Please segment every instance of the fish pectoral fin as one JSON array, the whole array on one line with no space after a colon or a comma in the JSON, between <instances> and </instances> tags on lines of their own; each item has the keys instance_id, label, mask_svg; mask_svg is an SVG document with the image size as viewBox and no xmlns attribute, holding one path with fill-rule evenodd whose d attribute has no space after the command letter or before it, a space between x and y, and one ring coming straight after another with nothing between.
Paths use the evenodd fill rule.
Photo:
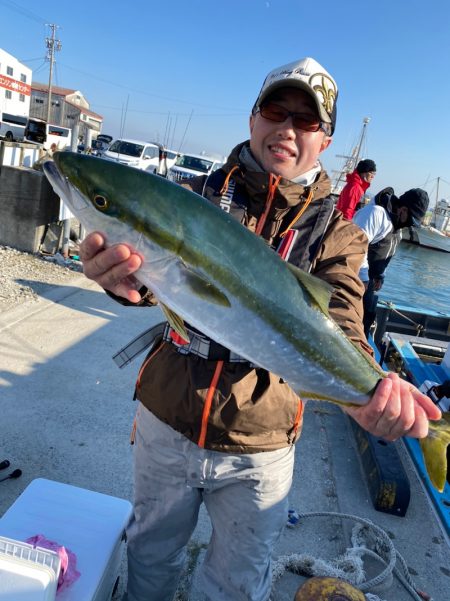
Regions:
<instances>
[{"instance_id":1,"label":"fish pectoral fin","mask_svg":"<svg viewBox=\"0 0 450 601\"><path fill-rule=\"evenodd\" d=\"M183 319L177 314L170 309L164 303L159 303L162 310L169 324L174 331L184 340L188 343L190 341L188 333L185 327Z\"/></svg>"},{"instance_id":2,"label":"fish pectoral fin","mask_svg":"<svg viewBox=\"0 0 450 601\"><path fill-rule=\"evenodd\" d=\"M214 304L227 307L232 306L227 296L212 283L202 275L201 275L186 266L186 275L185 273L186 282L189 286L193 294L204 300Z\"/></svg>"},{"instance_id":3,"label":"fish pectoral fin","mask_svg":"<svg viewBox=\"0 0 450 601\"><path fill-rule=\"evenodd\" d=\"M324 314L328 317L328 309L333 289L329 284L289 263L287 263L288 268L298 281L303 288L305 288L308 293Z\"/></svg>"},{"instance_id":4,"label":"fish pectoral fin","mask_svg":"<svg viewBox=\"0 0 450 601\"><path fill-rule=\"evenodd\" d=\"M441 420L430 422L429 427L429 433L427 437L420 440L420 445L422 449L425 464L430 480L435 488L441 493L444 489L447 477L447 448L450 443L450 413L444 413Z\"/></svg>"}]
</instances>

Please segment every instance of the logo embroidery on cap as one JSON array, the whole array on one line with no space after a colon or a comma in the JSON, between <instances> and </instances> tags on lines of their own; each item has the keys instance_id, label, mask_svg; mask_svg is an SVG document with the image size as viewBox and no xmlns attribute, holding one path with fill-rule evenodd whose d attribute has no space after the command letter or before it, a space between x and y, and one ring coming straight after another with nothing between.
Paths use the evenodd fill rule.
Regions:
<instances>
[{"instance_id":1,"label":"logo embroidery on cap","mask_svg":"<svg viewBox=\"0 0 450 601\"><path fill-rule=\"evenodd\" d=\"M333 80L325 74L318 73L311 76L309 82L311 87L321 99L321 103L328 115L332 113L337 93L336 86Z\"/></svg>"}]
</instances>

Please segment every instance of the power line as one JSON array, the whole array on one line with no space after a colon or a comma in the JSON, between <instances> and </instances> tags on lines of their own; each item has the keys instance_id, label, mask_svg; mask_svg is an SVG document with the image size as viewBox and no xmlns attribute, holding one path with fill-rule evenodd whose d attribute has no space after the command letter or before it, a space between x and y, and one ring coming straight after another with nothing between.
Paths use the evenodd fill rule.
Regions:
<instances>
[{"instance_id":1,"label":"power line","mask_svg":"<svg viewBox=\"0 0 450 601\"><path fill-rule=\"evenodd\" d=\"M196 117L233 117L233 118L240 115L236 113L196 113ZM128 112L136 113L140 114L157 115L166 115L171 111L152 111L137 109L128 109ZM91 103L91 108L97 111L103 109L118 111L122 111L124 107L111 106L107 105L103 105L95 103ZM189 116L191 113L176 112L178 113L172 113L176 116ZM241 115L247 115L249 112L242 112Z\"/></svg>"},{"instance_id":2,"label":"power line","mask_svg":"<svg viewBox=\"0 0 450 601\"><path fill-rule=\"evenodd\" d=\"M1 3L8 8L28 18L37 22L45 25L47 22L47 20L26 8L16 3L11 0L0 0Z\"/></svg>"},{"instance_id":3,"label":"power line","mask_svg":"<svg viewBox=\"0 0 450 601\"><path fill-rule=\"evenodd\" d=\"M163 96L145 91L129 87L129 86L117 83L81 70L70 66L60 62L59 64L69 69L80 73L104 83L127 90L127 91L149 96L168 101L197 106L205 108L214 108L227 111L234 110L227 107L222 107L218 106L214 107L210 105L206 105L189 101L181 100L177 98ZM244 111L241 109L236 109L235 115L248 114L248 111Z\"/></svg>"},{"instance_id":4,"label":"power line","mask_svg":"<svg viewBox=\"0 0 450 601\"><path fill-rule=\"evenodd\" d=\"M45 58L42 63L34 70L33 71L33 75L34 75L40 71L46 66L46 63Z\"/></svg>"},{"instance_id":5,"label":"power line","mask_svg":"<svg viewBox=\"0 0 450 601\"><path fill-rule=\"evenodd\" d=\"M44 58L41 56L39 57L38 57L30 59L20 59L20 62L25 63L34 62L36 61L41 60Z\"/></svg>"}]
</instances>

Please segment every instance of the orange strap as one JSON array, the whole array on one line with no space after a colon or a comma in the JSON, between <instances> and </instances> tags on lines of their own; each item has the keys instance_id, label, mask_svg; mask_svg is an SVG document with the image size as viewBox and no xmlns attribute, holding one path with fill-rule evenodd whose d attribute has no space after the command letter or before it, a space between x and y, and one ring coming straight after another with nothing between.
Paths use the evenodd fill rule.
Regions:
<instances>
[{"instance_id":1,"label":"orange strap","mask_svg":"<svg viewBox=\"0 0 450 601\"><path fill-rule=\"evenodd\" d=\"M135 441L137 425L137 411L133 420L132 429L130 435L130 445L134 445Z\"/></svg>"},{"instance_id":2,"label":"orange strap","mask_svg":"<svg viewBox=\"0 0 450 601\"><path fill-rule=\"evenodd\" d=\"M313 191L314 190L310 189L307 197L303 205L300 210L295 217L288 226L280 235L282 239L292 227L300 218L301 217L312 200L313 196Z\"/></svg>"},{"instance_id":3,"label":"orange strap","mask_svg":"<svg viewBox=\"0 0 450 601\"><path fill-rule=\"evenodd\" d=\"M208 420L211 408L213 397L221 374L224 364L224 360L219 360L216 365L215 371L209 387L207 395L205 401L204 407L202 415L201 430L198 442L198 446L203 449L205 445L207 427L208 425Z\"/></svg>"},{"instance_id":4,"label":"orange strap","mask_svg":"<svg viewBox=\"0 0 450 601\"><path fill-rule=\"evenodd\" d=\"M230 179L232 175L235 171L239 169L238 165L235 165L229 172L226 177L224 181L223 185L219 193L222 195L225 194L228 188Z\"/></svg>"},{"instance_id":5,"label":"orange strap","mask_svg":"<svg viewBox=\"0 0 450 601\"><path fill-rule=\"evenodd\" d=\"M276 190L281 179L281 176L276 176L270 172L269 177L269 182L268 193L266 201L265 209L258 222L255 231L256 235L260 235L263 229L275 195Z\"/></svg>"},{"instance_id":6,"label":"orange strap","mask_svg":"<svg viewBox=\"0 0 450 601\"><path fill-rule=\"evenodd\" d=\"M304 408L304 404L300 397L298 399L298 406L296 415L294 423L294 432L297 433L300 422L303 414Z\"/></svg>"}]
</instances>

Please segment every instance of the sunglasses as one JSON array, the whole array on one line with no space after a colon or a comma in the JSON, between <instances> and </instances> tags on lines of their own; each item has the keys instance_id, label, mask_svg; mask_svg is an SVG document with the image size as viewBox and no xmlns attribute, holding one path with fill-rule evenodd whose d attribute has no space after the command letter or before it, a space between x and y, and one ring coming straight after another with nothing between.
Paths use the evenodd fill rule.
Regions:
<instances>
[{"instance_id":1,"label":"sunglasses","mask_svg":"<svg viewBox=\"0 0 450 601\"><path fill-rule=\"evenodd\" d=\"M307 132L315 132L322 130L328 135L330 135L330 124L321 121L313 115L289 111L284 107L273 102L269 102L262 105L255 110L255 113L259 112L263 118L274 122L281 123L285 121L288 117L292 117L292 124L295 129Z\"/></svg>"}]
</instances>

